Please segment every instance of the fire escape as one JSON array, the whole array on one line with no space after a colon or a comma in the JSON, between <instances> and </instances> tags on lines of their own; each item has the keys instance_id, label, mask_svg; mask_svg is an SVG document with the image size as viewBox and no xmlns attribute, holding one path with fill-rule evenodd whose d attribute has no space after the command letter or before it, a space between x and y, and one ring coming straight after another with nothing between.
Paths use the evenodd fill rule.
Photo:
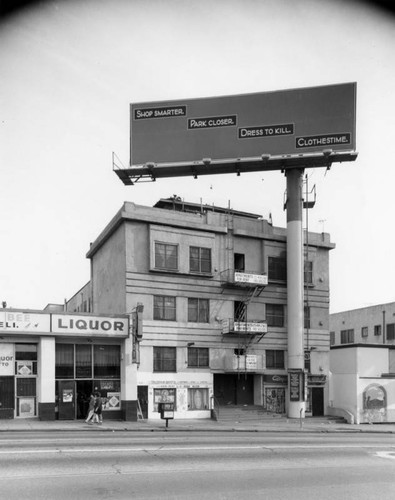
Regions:
<instances>
[{"instance_id":1,"label":"fire escape","mask_svg":"<svg viewBox=\"0 0 395 500\"><path fill-rule=\"evenodd\" d=\"M264 321L250 321L247 314L248 306L254 299L260 295L268 283L267 275L259 272L245 270L245 256L234 252L234 221L229 209L226 219L227 232L226 251L228 268L220 273L222 289L222 294L226 290L233 292L236 299L234 302L234 312L233 317L222 319L222 331L223 339L233 340L237 345L235 352L237 359L237 366L232 368L239 372L254 368L250 364L253 360L254 356L247 356L248 349L253 342L259 342L267 332L267 323Z\"/></svg>"}]
</instances>

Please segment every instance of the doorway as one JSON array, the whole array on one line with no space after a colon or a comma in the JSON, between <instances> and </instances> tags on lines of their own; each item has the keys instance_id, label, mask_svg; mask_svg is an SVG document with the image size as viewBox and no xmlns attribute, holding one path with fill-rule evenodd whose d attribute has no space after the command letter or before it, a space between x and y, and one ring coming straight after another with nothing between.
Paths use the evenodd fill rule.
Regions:
<instances>
[{"instance_id":1,"label":"doorway","mask_svg":"<svg viewBox=\"0 0 395 500\"><path fill-rule=\"evenodd\" d=\"M323 416L324 414L324 391L322 387L314 387L311 389L312 399L312 416Z\"/></svg>"},{"instance_id":2,"label":"doorway","mask_svg":"<svg viewBox=\"0 0 395 500\"><path fill-rule=\"evenodd\" d=\"M0 379L0 418L10 419L14 418L14 400L15 402L14 393L14 376L2 376Z\"/></svg>"},{"instance_id":3,"label":"doorway","mask_svg":"<svg viewBox=\"0 0 395 500\"><path fill-rule=\"evenodd\" d=\"M89 405L90 396L93 391L93 382L90 380L77 380L76 383L77 400L76 415L76 419L84 419L87 417Z\"/></svg>"},{"instance_id":4,"label":"doorway","mask_svg":"<svg viewBox=\"0 0 395 500\"><path fill-rule=\"evenodd\" d=\"M67 381L57 381L57 389L56 393L58 404L58 419L61 420L85 419L88 413L89 401L90 396L93 390L93 380L69 380Z\"/></svg>"},{"instance_id":5,"label":"doorway","mask_svg":"<svg viewBox=\"0 0 395 500\"><path fill-rule=\"evenodd\" d=\"M254 402L253 394L254 382L254 378L252 374L241 374L214 374L214 394L220 405L252 405Z\"/></svg>"},{"instance_id":6,"label":"doorway","mask_svg":"<svg viewBox=\"0 0 395 500\"><path fill-rule=\"evenodd\" d=\"M148 418L148 386L138 386L138 398L143 418L146 419Z\"/></svg>"}]
</instances>

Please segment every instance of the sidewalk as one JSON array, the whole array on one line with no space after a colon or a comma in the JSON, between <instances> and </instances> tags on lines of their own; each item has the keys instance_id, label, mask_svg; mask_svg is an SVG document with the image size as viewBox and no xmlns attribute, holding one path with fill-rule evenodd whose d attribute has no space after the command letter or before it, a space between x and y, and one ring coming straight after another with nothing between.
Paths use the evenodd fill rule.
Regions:
<instances>
[{"instance_id":1,"label":"sidewalk","mask_svg":"<svg viewBox=\"0 0 395 500\"><path fill-rule=\"evenodd\" d=\"M338 423L332 420L308 418L303 420L282 418L270 420L266 419L241 422L217 422L209 419L197 420L169 420L167 429L165 420L147 420L132 422L105 420L102 425L92 424L86 424L83 420L65 421L41 421L33 417L32 419L22 419L0 420L0 432L43 431L77 431L142 432L223 432L277 432L340 433L386 433L395 434L395 423L385 424L366 424L354 425Z\"/></svg>"}]
</instances>

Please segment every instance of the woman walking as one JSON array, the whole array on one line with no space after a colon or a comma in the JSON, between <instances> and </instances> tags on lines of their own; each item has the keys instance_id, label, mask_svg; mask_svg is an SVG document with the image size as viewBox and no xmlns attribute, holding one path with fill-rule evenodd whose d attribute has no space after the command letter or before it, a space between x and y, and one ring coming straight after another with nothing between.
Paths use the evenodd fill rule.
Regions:
<instances>
[{"instance_id":1,"label":"woman walking","mask_svg":"<svg viewBox=\"0 0 395 500\"><path fill-rule=\"evenodd\" d=\"M86 419L85 422L90 424L94 422L90 421L92 420L95 414L94 410L95 406L95 398L94 394L91 394L90 397L89 401L88 414Z\"/></svg>"},{"instance_id":2,"label":"woman walking","mask_svg":"<svg viewBox=\"0 0 395 500\"><path fill-rule=\"evenodd\" d=\"M96 418L96 422L101 425L102 423L102 400L101 396L99 392L96 392L95 395L96 396L95 400L94 409L94 413Z\"/></svg>"}]
</instances>

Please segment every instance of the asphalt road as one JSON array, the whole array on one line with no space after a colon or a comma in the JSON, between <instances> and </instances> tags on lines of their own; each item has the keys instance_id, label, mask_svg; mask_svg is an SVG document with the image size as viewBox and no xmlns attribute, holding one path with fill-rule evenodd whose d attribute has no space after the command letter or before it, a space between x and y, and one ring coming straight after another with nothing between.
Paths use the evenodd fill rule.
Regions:
<instances>
[{"instance_id":1,"label":"asphalt road","mask_svg":"<svg viewBox=\"0 0 395 500\"><path fill-rule=\"evenodd\" d=\"M371 499L377 497L383 500L395 498L395 434L358 434L336 433L330 434L214 432L139 433L125 432L98 432L13 432L0 434L0 499L25 499L56 500L71 499L273 499L313 500Z\"/></svg>"}]
</instances>

